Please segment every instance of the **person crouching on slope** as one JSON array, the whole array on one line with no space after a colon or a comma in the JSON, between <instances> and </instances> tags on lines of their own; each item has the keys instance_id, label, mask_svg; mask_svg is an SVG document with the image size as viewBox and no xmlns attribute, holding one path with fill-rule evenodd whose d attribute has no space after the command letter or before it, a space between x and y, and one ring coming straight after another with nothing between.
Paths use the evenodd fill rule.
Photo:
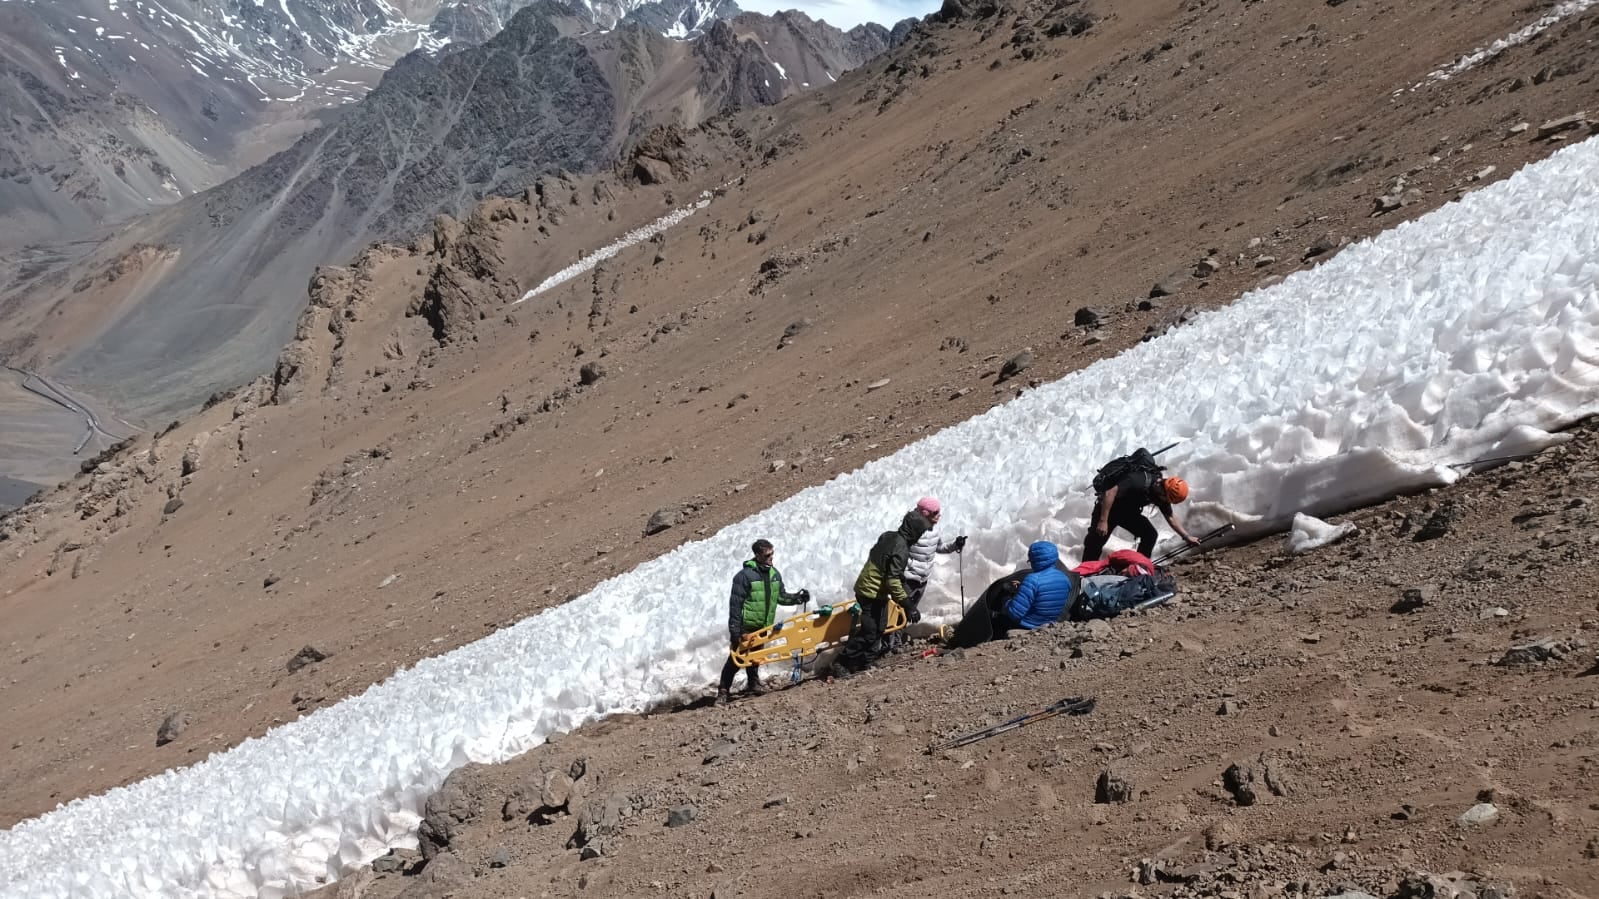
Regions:
<instances>
[{"instance_id":1,"label":"person crouching on slope","mask_svg":"<svg viewBox=\"0 0 1599 899\"><path fill-rule=\"evenodd\" d=\"M732 583L729 620L730 650L737 650L745 634L764 629L774 624L777 605L800 605L810 602L810 592L803 589L795 593L784 592L780 573L772 564L775 549L770 541L760 538L752 544L753 558L744 562ZM723 704L730 702L730 690L738 668L730 652L721 674L717 702ZM766 692L759 679L759 666L751 666L747 671L746 695L759 695Z\"/></svg>"},{"instance_id":2,"label":"person crouching on slope","mask_svg":"<svg viewBox=\"0 0 1599 899\"><path fill-rule=\"evenodd\" d=\"M919 512L913 511L905 514L899 529L882 533L872 548L853 588L861 611L859 621L833 666L833 677L842 678L867 669L876 660L879 645L887 623L889 600L906 607L908 599L904 578L910 548L930 527L928 520Z\"/></svg>"},{"instance_id":3,"label":"person crouching on slope","mask_svg":"<svg viewBox=\"0 0 1599 899\"><path fill-rule=\"evenodd\" d=\"M1073 593L1073 582L1069 574L1057 567L1059 552L1054 542L1038 541L1030 545L1027 558L1033 571L1022 580L1019 588L1004 606L992 612L993 639L1003 639L1008 631L1017 628L1031 630L1053 623L1061 618L1071 601Z\"/></svg>"},{"instance_id":4,"label":"person crouching on slope","mask_svg":"<svg viewBox=\"0 0 1599 899\"><path fill-rule=\"evenodd\" d=\"M1148 470L1136 469L1128 472L1096 499L1085 538L1082 562L1098 561L1111 533L1118 527L1126 530L1138 539L1138 553L1150 557L1158 539L1158 533L1153 523L1145 517L1144 508L1152 504L1158 508L1170 527L1190 545L1198 545L1199 541L1187 532L1174 514L1173 504L1180 504L1188 498L1189 490L1186 481L1177 477L1161 477Z\"/></svg>"},{"instance_id":5,"label":"person crouching on slope","mask_svg":"<svg viewBox=\"0 0 1599 899\"><path fill-rule=\"evenodd\" d=\"M941 505L935 497L925 497L918 501L915 510L928 520L929 528L910 548L904 579L909 601L906 609L909 622L914 624L921 620L919 605L931 575L936 555L962 551L967 540L963 534L950 541L944 541L936 530L941 514Z\"/></svg>"}]
</instances>

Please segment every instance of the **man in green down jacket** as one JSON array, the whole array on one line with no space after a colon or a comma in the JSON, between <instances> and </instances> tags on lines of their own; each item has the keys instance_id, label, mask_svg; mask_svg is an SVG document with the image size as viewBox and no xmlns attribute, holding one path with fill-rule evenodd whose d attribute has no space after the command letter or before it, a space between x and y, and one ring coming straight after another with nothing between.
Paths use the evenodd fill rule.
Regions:
<instances>
[{"instance_id":1,"label":"man in green down jacket","mask_svg":"<svg viewBox=\"0 0 1599 899\"><path fill-rule=\"evenodd\" d=\"M774 624L777 605L799 605L810 602L809 590L790 593L784 592L780 573L772 564L775 549L770 541L760 538L752 544L753 558L744 562L732 583L729 624L730 649L737 650L745 634L763 629ZM717 703L730 702L730 690L738 668L730 654L721 674ZM766 692L759 679L758 667L750 667L747 671L746 695L759 695Z\"/></svg>"},{"instance_id":2,"label":"man in green down jacket","mask_svg":"<svg viewBox=\"0 0 1599 899\"><path fill-rule=\"evenodd\" d=\"M847 677L871 666L876 659L888 617L888 602L892 600L904 607L908 604L908 594L903 579L911 547L930 528L930 521L919 512L914 510L906 514L897 530L882 533L871 550L853 588L861 610L859 622L833 666L835 678Z\"/></svg>"}]
</instances>

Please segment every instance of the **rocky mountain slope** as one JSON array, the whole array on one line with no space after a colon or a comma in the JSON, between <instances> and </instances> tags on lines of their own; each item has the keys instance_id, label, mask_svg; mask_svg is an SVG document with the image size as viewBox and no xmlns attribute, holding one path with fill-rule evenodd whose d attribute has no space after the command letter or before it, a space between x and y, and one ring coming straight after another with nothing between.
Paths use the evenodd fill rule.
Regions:
<instances>
[{"instance_id":1,"label":"rocky mountain slope","mask_svg":"<svg viewBox=\"0 0 1599 899\"><path fill-rule=\"evenodd\" d=\"M695 40L679 41L627 20L611 31L595 32L589 13L549 0L524 9L488 44L435 58L413 53L387 72L378 88L332 123L243 175L125 229L70 273L44 264L14 271L7 326L11 354L147 420L198 403L215 390L232 387L267 369L292 330L304 301L302 285L316 264L344 259L375 239L407 238L439 212L465 210L484 196L525 192L545 173L609 168L619 152L659 126L687 126L746 106L767 105L831 79L884 51L893 37L886 28L865 26L845 34L799 14L743 15L715 23ZM138 278L112 276L152 247L161 257L155 268L138 262Z\"/></svg>"},{"instance_id":2,"label":"rocky mountain slope","mask_svg":"<svg viewBox=\"0 0 1599 899\"><path fill-rule=\"evenodd\" d=\"M120 0L13 0L0 7L0 98L11 115L0 127L0 249L73 237L204 190L281 149L325 118L324 109L354 102L371 90L382 73L407 54L479 45L497 34L528 0L406 0L397 4L334 0L124 2ZM675 38L697 36L712 22L739 13L732 0L673 0L650 3L622 0L574 5L571 13L589 29L614 27L629 16Z\"/></svg>"},{"instance_id":3,"label":"rocky mountain slope","mask_svg":"<svg viewBox=\"0 0 1599 899\"><path fill-rule=\"evenodd\" d=\"M1000 643L923 658L930 645L918 642L885 669L842 683L769 677L777 693L716 708L703 701L583 728L505 765L463 767L429 800L422 852L397 851L319 895L347 899L595 895L816 896L1386 897L1589 896L1599 885L1599 811L1588 788L1599 747L1599 705L1591 686L1599 641L1591 503L1599 434L1585 425L1572 447L1447 490L1379 505L1351 518L1359 533L1311 555L1289 556L1277 538L1174 566L1184 591L1180 604L1106 621L1057 625ZM945 741L1075 696L1094 697L1093 712L1043 721L966 747L927 751ZM1452 511L1442 536L1417 541L1420 525L1443 508Z\"/></svg>"},{"instance_id":4,"label":"rocky mountain slope","mask_svg":"<svg viewBox=\"0 0 1599 899\"><path fill-rule=\"evenodd\" d=\"M295 337L270 375L160 435L143 436L0 524L0 590L13 640L0 655L0 728L12 737L0 802L5 822L207 755L571 596L612 575L1061 374L1178 326L1187 314L1319 262L1344 243L1427 211L1593 130L1577 113L1592 99L1595 15L1577 16L1445 80L1428 76L1540 14L1491 2L1190 4L1131 1L952 13L828 88L653 141L619 173L559 178L316 273ZM1592 765L1581 647L1592 613L1582 483L1591 438L1571 456L1362 516L1361 541L1295 562L1263 546L1184 573L1191 603L1101 633L1105 654L1067 630L849 687L807 687L774 701L787 730L746 706L604 725L572 739L630 813L612 862L563 849L577 822L542 828L488 813L465 815L460 857L476 895L560 894L612 881L615 894L722 889L728 872L797 872L853 852L817 892L922 891L930 878L955 893L1052 895L1116 890L1146 856L1183 881L1139 890L1265 892L1277 882L1383 891L1385 880L1483 862L1485 884L1563 896L1595 889L1574 849L1596 825L1581 789ZM1073 693L1100 695L1097 713L951 759L917 760L924 742ZM527 287L704 191L710 202L678 226L523 304L510 304ZM1269 749L1308 792L1243 808L1214 780ZM1454 540L1396 544L1406 514L1451 497L1463 511ZM1088 795L1102 759L1124 761L1138 801L1094 815ZM1549 634L1564 648L1544 668L1486 667L1512 644ZM1455 829L1479 791L1491 791L1502 829ZM758 863L732 837L744 825L785 841ZM709 829L664 832L665 810L692 802ZM488 773L479 804L504 803L499 787L534 773ZM1405 587L1427 587L1419 614L1388 611ZM738 732L734 755L704 767L712 743ZM1027 346L1030 366L1002 384L996 373ZM746 777L707 785L698 769L724 765ZM309 667L286 665L309 643L328 657ZM928 863L927 843L977 855ZM955 597L960 575L944 568L934 590ZM757 896L776 891L753 873L736 887ZM798 783L813 771L829 784L801 796ZM153 252L123 279L168 264ZM806 560L784 559L785 573L804 583ZM888 833L890 852L851 849ZM527 763L572 767L560 750ZM188 726L156 745L167 718Z\"/></svg>"}]
</instances>

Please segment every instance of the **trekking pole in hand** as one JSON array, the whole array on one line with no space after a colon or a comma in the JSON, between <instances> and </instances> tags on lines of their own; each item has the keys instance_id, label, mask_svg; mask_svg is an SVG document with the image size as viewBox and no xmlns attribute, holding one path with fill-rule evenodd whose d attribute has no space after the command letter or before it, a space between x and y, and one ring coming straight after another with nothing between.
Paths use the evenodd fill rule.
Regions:
<instances>
[{"instance_id":1,"label":"trekking pole in hand","mask_svg":"<svg viewBox=\"0 0 1599 899\"><path fill-rule=\"evenodd\" d=\"M964 587L963 554L964 547L957 551L962 614L963 620L966 613L966 601Z\"/></svg>"},{"instance_id":2,"label":"trekking pole in hand","mask_svg":"<svg viewBox=\"0 0 1599 899\"><path fill-rule=\"evenodd\" d=\"M1157 566L1163 565L1171 560L1184 553L1203 545L1208 542L1226 534L1234 529L1232 522L1219 527L1202 537L1194 544L1185 544L1153 560Z\"/></svg>"}]
</instances>

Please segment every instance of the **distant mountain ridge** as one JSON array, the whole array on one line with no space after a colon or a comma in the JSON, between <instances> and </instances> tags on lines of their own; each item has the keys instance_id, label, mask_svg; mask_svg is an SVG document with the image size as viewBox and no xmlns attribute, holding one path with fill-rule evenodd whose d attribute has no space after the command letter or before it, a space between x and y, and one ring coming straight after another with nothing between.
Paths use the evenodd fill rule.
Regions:
<instances>
[{"instance_id":1,"label":"distant mountain ridge","mask_svg":"<svg viewBox=\"0 0 1599 899\"><path fill-rule=\"evenodd\" d=\"M660 30L664 15L684 33L733 6L678 0L634 8L612 28L599 27L590 4L539 0L520 11L486 44L442 54L412 53L400 59L367 97L256 168L157 213L104 245L89 264L52 288L42 276L26 284L27 305L10 295L12 312L31 304L38 329L53 327L40 303L75 303L75 291L131 253L142 252L139 272L117 283L110 313L80 328L88 339L56 341L70 348L46 361L51 372L132 414L149 418L196 404L217 389L234 386L270 368L306 302L304 285L316 264L345 261L374 240L410 237L427 228L438 212L458 212L489 196L517 193L554 171L581 172L609 168L626 142L659 125L692 126L719 112L778 102L788 95L825 84L890 47L895 33L875 24L844 32L798 13L713 18L692 41L669 37ZM0 343L17 356L29 356L33 339L17 336Z\"/></svg>"},{"instance_id":2,"label":"distant mountain ridge","mask_svg":"<svg viewBox=\"0 0 1599 899\"><path fill-rule=\"evenodd\" d=\"M5 0L0 3L0 105L11 114L0 121L0 251L29 243L69 238L214 186L315 126L325 109L343 107L365 96L387 69L410 52L436 54L461 45L479 45L500 32L528 0L164 0ZM632 20L679 40L699 36L712 21L740 13L732 0L579 0L569 12L588 29L610 29Z\"/></svg>"}]
</instances>

